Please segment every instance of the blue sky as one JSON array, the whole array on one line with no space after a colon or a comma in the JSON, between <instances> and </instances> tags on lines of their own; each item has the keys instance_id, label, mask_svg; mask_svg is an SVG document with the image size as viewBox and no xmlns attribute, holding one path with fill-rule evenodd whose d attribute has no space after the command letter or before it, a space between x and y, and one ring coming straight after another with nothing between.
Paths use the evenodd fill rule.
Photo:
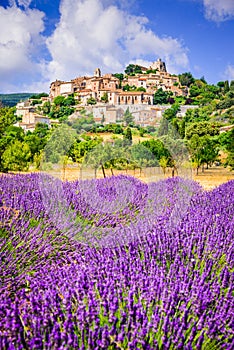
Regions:
<instances>
[{"instance_id":1,"label":"blue sky","mask_svg":"<svg viewBox=\"0 0 234 350\"><path fill-rule=\"evenodd\" d=\"M96 67L100 68L103 73L110 73L123 72L128 63L136 63L148 66L154 61L159 58L166 62L167 69L170 73L177 74L190 71L196 79L204 76L208 83L214 84L222 80L234 80L234 0L83 0L0 0L0 93L27 92L49 92L50 83L57 79L68 81L78 76L87 75L92 75Z\"/></svg>"}]
</instances>

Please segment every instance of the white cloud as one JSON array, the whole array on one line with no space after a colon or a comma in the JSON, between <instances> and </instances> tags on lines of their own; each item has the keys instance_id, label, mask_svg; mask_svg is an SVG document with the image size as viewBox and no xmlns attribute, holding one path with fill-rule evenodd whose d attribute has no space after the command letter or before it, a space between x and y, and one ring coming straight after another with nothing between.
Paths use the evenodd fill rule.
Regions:
<instances>
[{"instance_id":1,"label":"white cloud","mask_svg":"<svg viewBox=\"0 0 234 350\"><path fill-rule=\"evenodd\" d=\"M41 66L38 57L43 42L43 38L40 34L44 29L43 16L44 16L43 12L28 9L24 11L16 6L12 6L6 8L0 7L0 74L1 78L0 83L0 91L6 91L6 89L13 89L10 91L18 91L17 85L21 82L34 81L40 72L40 68Z\"/></svg>"},{"instance_id":2,"label":"white cloud","mask_svg":"<svg viewBox=\"0 0 234 350\"><path fill-rule=\"evenodd\" d=\"M217 22L220 22L232 19L234 18L234 0L203 0L203 1L205 8L205 15L207 19Z\"/></svg>"},{"instance_id":3,"label":"white cloud","mask_svg":"<svg viewBox=\"0 0 234 350\"><path fill-rule=\"evenodd\" d=\"M230 80L228 81L234 80L234 66L229 64L226 69L224 75L225 79Z\"/></svg>"},{"instance_id":4,"label":"white cloud","mask_svg":"<svg viewBox=\"0 0 234 350\"><path fill-rule=\"evenodd\" d=\"M168 71L172 73L178 73L188 68L187 50L178 39L169 37L160 37L148 28L148 19L143 16L132 16L129 9L124 0L61 0L59 21L54 31L50 37L46 38L42 35L45 23L45 14L37 9L30 9L31 0L9 0L9 6L5 8L0 6L0 92L34 91L48 91L51 81L57 79L70 80L76 76L93 74L95 68L100 67L103 73L116 72L122 72L127 64L140 60L148 61L148 66L159 57L166 61ZM131 0L128 4L132 4L137 0Z\"/></svg>"},{"instance_id":5,"label":"white cloud","mask_svg":"<svg viewBox=\"0 0 234 350\"><path fill-rule=\"evenodd\" d=\"M156 34L147 28L148 18L141 16L132 16L125 10L113 5L113 1L89 0L62 0L60 7L61 18L53 34L47 40L47 46L52 56L52 60L49 64L48 69L48 74L51 80L58 79L69 80L76 76L86 74L92 74L96 67L100 67L103 72L119 72L123 70L127 64L138 59L149 60L149 55L154 60L160 57L167 62L168 70L172 68L174 73L180 71L188 67L188 63L187 50L180 41L174 38L168 37L161 38Z\"/></svg>"}]
</instances>

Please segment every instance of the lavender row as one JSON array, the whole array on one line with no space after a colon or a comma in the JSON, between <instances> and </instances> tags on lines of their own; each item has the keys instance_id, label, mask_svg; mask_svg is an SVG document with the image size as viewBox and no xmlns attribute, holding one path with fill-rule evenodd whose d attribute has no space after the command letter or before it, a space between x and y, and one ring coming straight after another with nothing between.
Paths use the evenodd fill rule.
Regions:
<instances>
[{"instance_id":1,"label":"lavender row","mask_svg":"<svg viewBox=\"0 0 234 350\"><path fill-rule=\"evenodd\" d=\"M130 178L113 178L93 183L61 183L47 178L42 180L36 174L10 178L2 177L1 207L0 216L3 228L1 236L1 247L3 284L0 292L0 348L7 349L203 349L211 348L232 349L234 345L233 338L233 260L234 202L233 198L234 180L210 192L205 192L195 183L177 178L147 185ZM100 221L102 213L105 218L104 222ZM124 194L123 183L128 188ZM113 207L105 205L109 201ZM89 208L88 214L83 207Z\"/></svg>"}]
</instances>

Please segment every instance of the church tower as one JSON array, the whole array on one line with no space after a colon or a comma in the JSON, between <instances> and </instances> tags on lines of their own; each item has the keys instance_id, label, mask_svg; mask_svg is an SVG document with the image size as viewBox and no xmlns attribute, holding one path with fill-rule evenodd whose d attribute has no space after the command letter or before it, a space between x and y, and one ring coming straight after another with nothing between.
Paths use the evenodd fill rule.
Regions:
<instances>
[{"instance_id":1,"label":"church tower","mask_svg":"<svg viewBox=\"0 0 234 350\"><path fill-rule=\"evenodd\" d=\"M101 76L101 72L100 68L96 68L94 72L94 76L98 78L102 77Z\"/></svg>"},{"instance_id":2,"label":"church tower","mask_svg":"<svg viewBox=\"0 0 234 350\"><path fill-rule=\"evenodd\" d=\"M157 61L153 62L151 66L150 65L150 69L156 69L160 72L167 72L166 67L165 61L164 63L160 58Z\"/></svg>"}]
</instances>

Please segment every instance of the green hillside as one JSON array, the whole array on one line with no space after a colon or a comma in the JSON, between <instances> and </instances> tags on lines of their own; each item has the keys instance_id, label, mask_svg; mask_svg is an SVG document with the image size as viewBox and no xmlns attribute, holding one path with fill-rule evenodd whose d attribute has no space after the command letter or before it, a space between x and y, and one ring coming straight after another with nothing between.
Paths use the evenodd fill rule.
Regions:
<instances>
[{"instance_id":1,"label":"green hillside","mask_svg":"<svg viewBox=\"0 0 234 350\"><path fill-rule=\"evenodd\" d=\"M5 106L13 107L14 106L19 102L25 100L27 100L31 95L32 97L33 93L13 93L9 94L0 94L0 102Z\"/></svg>"}]
</instances>

